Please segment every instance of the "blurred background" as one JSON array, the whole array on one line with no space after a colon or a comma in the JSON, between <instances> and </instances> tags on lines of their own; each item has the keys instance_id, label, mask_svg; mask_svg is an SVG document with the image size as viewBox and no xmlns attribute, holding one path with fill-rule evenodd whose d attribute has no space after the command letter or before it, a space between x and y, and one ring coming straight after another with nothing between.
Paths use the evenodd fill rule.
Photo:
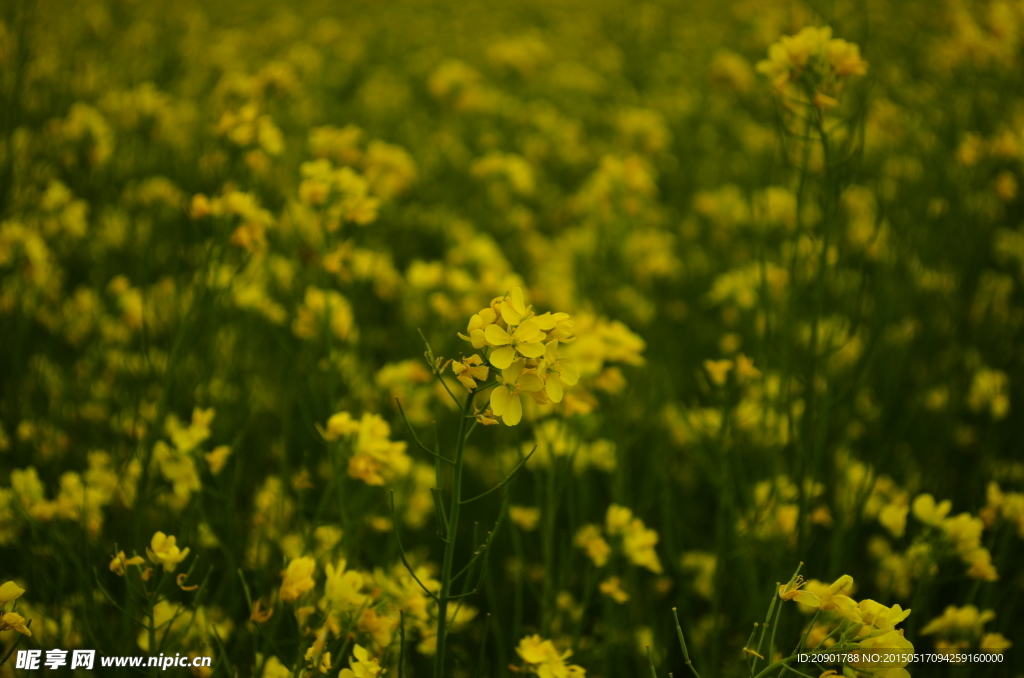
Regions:
<instances>
[{"instance_id":1,"label":"blurred background","mask_svg":"<svg viewBox=\"0 0 1024 678\"><path fill-rule=\"evenodd\" d=\"M328 647L337 676L358 644L393 675L430 675L437 612L402 565L396 528L412 566L434 585L442 552L431 488L450 486L398 413L397 398L420 440L450 456L460 416L424 358L424 337L445 360L476 352L456 335L493 300L520 286L538 312L569 312L578 339L564 348L582 376L559 404L528 400L521 424L477 427L466 450L467 493L487 491L536 445L537 451L514 481L464 514L456 570L496 531L458 586L479 591L458 607L450 640L451 676L505 676L538 669L516 647L536 633L594 676L647 675L649 645L659 673L686 674L671 612L674 606L701 676L751 676L751 630L800 562L810 590L851 574L854 597L913 610L901 627L918 652L967 647L1006 651L998 667L907 667L912 675L1020 675L1024 435L1020 416L1024 314L1024 4L1021 0L645 2L608 1L183 2L7 0L0 11L0 578L25 588L16 610L31 622L32 637L5 629L0 648L92 648L109 655L190 653L215 657L205 675L297 676ZM799 640L814 610L786 602L775 647L782 655ZM316 587L289 600L289 562L314 559ZM171 534L191 555L173 573L152 535ZM116 554L148 556L147 563L118 568Z\"/></svg>"}]
</instances>

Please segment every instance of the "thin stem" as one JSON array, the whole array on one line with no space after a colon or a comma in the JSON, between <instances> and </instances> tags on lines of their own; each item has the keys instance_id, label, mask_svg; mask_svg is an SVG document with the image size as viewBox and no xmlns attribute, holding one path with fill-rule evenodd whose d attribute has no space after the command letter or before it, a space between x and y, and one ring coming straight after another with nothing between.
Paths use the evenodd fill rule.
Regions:
<instances>
[{"instance_id":1,"label":"thin stem","mask_svg":"<svg viewBox=\"0 0 1024 678\"><path fill-rule=\"evenodd\" d=\"M449 600L451 599L452 573L460 512L462 504L461 493L467 417L472 411L473 395L469 394L462 406L463 414L460 420L454 468L451 502L446 532L447 537L442 568L441 591L438 599L437 646L435 660L434 678L444 678L444 666L448 626L447 613Z\"/></svg>"}]
</instances>

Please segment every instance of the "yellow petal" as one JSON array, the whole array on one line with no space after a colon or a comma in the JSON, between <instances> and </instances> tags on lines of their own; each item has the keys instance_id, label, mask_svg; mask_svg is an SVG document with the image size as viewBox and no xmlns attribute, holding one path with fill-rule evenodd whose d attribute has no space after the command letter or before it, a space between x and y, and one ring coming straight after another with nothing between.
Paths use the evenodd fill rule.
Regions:
<instances>
[{"instance_id":1,"label":"yellow petal","mask_svg":"<svg viewBox=\"0 0 1024 678\"><path fill-rule=\"evenodd\" d=\"M503 346L491 352L490 361L492 365L499 369L505 370L512 364L516 357L516 350L510 346Z\"/></svg>"},{"instance_id":2,"label":"yellow petal","mask_svg":"<svg viewBox=\"0 0 1024 678\"><path fill-rule=\"evenodd\" d=\"M544 344L537 342L527 342L525 343L521 343L516 347L519 353L529 358L537 358L545 354L545 348Z\"/></svg>"},{"instance_id":3,"label":"yellow petal","mask_svg":"<svg viewBox=\"0 0 1024 678\"><path fill-rule=\"evenodd\" d=\"M490 406L494 415L501 416L504 411L510 396L509 390L504 385L498 385L492 391L490 397Z\"/></svg>"},{"instance_id":4,"label":"yellow petal","mask_svg":"<svg viewBox=\"0 0 1024 678\"><path fill-rule=\"evenodd\" d=\"M517 425L521 421L522 415L522 404L519 395L509 394L504 412L501 416L504 423L509 426Z\"/></svg>"},{"instance_id":5,"label":"yellow petal","mask_svg":"<svg viewBox=\"0 0 1024 678\"><path fill-rule=\"evenodd\" d=\"M538 342L544 339L544 334L536 322L532 318L521 323L513 335L514 339L519 342Z\"/></svg>"},{"instance_id":6,"label":"yellow petal","mask_svg":"<svg viewBox=\"0 0 1024 678\"><path fill-rule=\"evenodd\" d=\"M518 312L506 301L502 301L499 307L502 318L509 326L514 326L519 324L522 322L523 316Z\"/></svg>"},{"instance_id":7,"label":"yellow petal","mask_svg":"<svg viewBox=\"0 0 1024 678\"><path fill-rule=\"evenodd\" d=\"M567 385L575 385L579 379L579 374L578 369L573 365L564 363L559 366L559 374L562 381Z\"/></svg>"},{"instance_id":8,"label":"yellow petal","mask_svg":"<svg viewBox=\"0 0 1024 678\"><path fill-rule=\"evenodd\" d=\"M515 287L510 294L508 301L519 314L524 315L527 310L525 303L523 291L521 287Z\"/></svg>"},{"instance_id":9,"label":"yellow petal","mask_svg":"<svg viewBox=\"0 0 1024 678\"><path fill-rule=\"evenodd\" d=\"M548 331L555 327L556 321L550 312L538 316L534 316L533 319L541 330Z\"/></svg>"},{"instance_id":10,"label":"yellow petal","mask_svg":"<svg viewBox=\"0 0 1024 678\"><path fill-rule=\"evenodd\" d=\"M533 372L529 372L522 374L515 384L518 390L526 392L538 392L544 388L544 384L540 378Z\"/></svg>"},{"instance_id":11,"label":"yellow petal","mask_svg":"<svg viewBox=\"0 0 1024 678\"><path fill-rule=\"evenodd\" d=\"M509 345L512 341L512 336L506 331L497 325L493 324L492 325L488 325L484 331L484 336L489 343L495 346Z\"/></svg>"},{"instance_id":12,"label":"yellow petal","mask_svg":"<svg viewBox=\"0 0 1024 678\"><path fill-rule=\"evenodd\" d=\"M502 378L506 384L512 385L516 383L525 365L525 359L518 359L506 368L502 368Z\"/></svg>"},{"instance_id":13,"label":"yellow petal","mask_svg":"<svg viewBox=\"0 0 1024 678\"><path fill-rule=\"evenodd\" d=\"M563 389L561 381L557 375L552 374L548 378L546 384L546 393L551 400L556 403L561 402L563 395Z\"/></svg>"}]
</instances>

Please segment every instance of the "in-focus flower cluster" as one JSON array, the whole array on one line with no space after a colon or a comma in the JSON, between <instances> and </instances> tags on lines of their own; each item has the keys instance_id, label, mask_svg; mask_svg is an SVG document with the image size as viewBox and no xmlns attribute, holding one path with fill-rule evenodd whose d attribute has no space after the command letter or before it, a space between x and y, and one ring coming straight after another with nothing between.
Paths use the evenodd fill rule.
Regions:
<instances>
[{"instance_id":1,"label":"in-focus flower cluster","mask_svg":"<svg viewBox=\"0 0 1024 678\"><path fill-rule=\"evenodd\" d=\"M528 395L540 404L561 402L566 387L575 385L579 379L579 373L575 366L559 356L559 343L575 341L573 320L565 312L537 314L525 302L522 289L516 286L509 295L495 298L488 307L473 315L468 324L468 336L460 333L459 337L471 343L475 349L485 349L486 363L477 353L452 366L461 384L471 391L479 385L475 382L486 380L489 374L488 365L500 371L490 397L490 410L510 427L521 422L523 412L521 396Z\"/></svg>"},{"instance_id":2,"label":"in-focus flower cluster","mask_svg":"<svg viewBox=\"0 0 1024 678\"><path fill-rule=\"evenodd\" d=\"M795 601L823 613L830 613L824 619L823 627L819 629L809 629L808 637L813 643L825 629L827 636L838 630L833 649L873 651L882 649L902 655L911 655L914 651L913 646L904 636L904 630L894 628L909 616L910 610L903 610L899 604L888 607L870 599L857 601L845 594L852 592L854 581L849 575L843 575L830 585L813 585L799 577L791 583L779 587L779 597L785 601ZM908 662L899 661L875 665L861 663L844 667L843 675L859 678L870 676L889 678L908 678L909 674L904 667Z\"/></svg>"}]
</instances>

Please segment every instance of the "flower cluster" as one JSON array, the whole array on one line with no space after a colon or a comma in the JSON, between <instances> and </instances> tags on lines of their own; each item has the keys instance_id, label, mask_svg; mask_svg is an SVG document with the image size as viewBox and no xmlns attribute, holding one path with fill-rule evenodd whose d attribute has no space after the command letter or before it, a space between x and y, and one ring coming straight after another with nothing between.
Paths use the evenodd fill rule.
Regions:
<instances>
[{"instance_id":1,"label":"flower cluster","mask_svg":"<svg viewBox=\"0 0 1024 678\"><path fill-rule=\"evenodd\" d=\"M815 106L822 108L838 105L837 99L845 83L852 77L866 75L868 64L861 57L858 45L840 39L832 38L832 28L808 26L794 36L783 36L780 41L770 46L767 59L757 63L757 70L769 78L779 93L794 94L802 90L811 94Z\"/></svg>"},{"instance_id":2,"label":"flower cluster","mask_svg":"<svg viewBox=\"0 0 1024 678\"><path fill-rule=\"evenodd\" d=\"M467 327L468 336L460 333L459 337L471 343L475 349L485 349L487 364L500 371L490 397L490 410L510 427L521 422L523 412L521 395L528 395L540 404L561 402L566 387L575 385L580 378L576 366L559 356L559 343L575 341L573 320L564 312L537 314L525 302L522 289L516 286L509 295L493 299L489 307L472 316ZM459 362L453 362L453 370L462 384L471 392L477 388L476 380L485 381L490 371L477 353Z\"/></svg>"},{"instance_id":3,"label":"flower cluster","mask_svg":"<svg viewBox=\"0 0 1024 678\"><path fill-rule=\"evenodd\" d=\"M829 586L811 586L800 577L788 584L780 586L779 595L783 601L795 601L818 611L828 613L839 622L839 634L834 647L850 651L856 650L871 651L882 648L908 655L914 653L913 646L904 636L904 630L894 628L909 616L910 610L903 610L899 604L888 607L870 599L857 601L845 594L852 592L854 581L849 575L843 575ZM888 663L881 666L862 663L844 667L844 675L860 678L870 676L889 678L905 678L909 675L903 667L908 661L898 666ZM814 629L809 629L808 637L815 638Z\"/></svg>"},{"instance_id":4,"label":"flower cluster","mask_svg":"<svg viewBox=\"0 0 1024 678\"><path fill-rule=\"evenodd\" d=\"M348 475L369 485L382 486L388 480L407 475L412 465L412 461L406 453L406 442L390 440L391 432L389 424L377 414L364 413L359 420L354 420L348 412L339 412L331 416L325 428L316 425L325 441L332 442L343 436L353 436L353 455L349 458Z\"/></svg>"},{"instance_id":5,"label":"flower cluster","mask_svg":"<svg viewBox=\"0 0 1024 678\"><path fill-rule=\"evenodd\" d=\"M921 635L937 635L936 649L947 651L964 650L970 648L977 648L987 652L999 652L1013 645L1000 633L986 633L983 628L985 624L996 617L993 610L980 611L973 604L962 607L948 606L941 616L930 621L921 631Z\"/></svg>"},{"instance_id":6,"label":"flower cluster","mask_svg":"<svg viewBox=\"0 0 1024 678\"><path fill-rule=\"evenodd\" d=\"M663 570L662 565L655 549L659 539L657 532L648 528L640 518L635 517L629 508L613 504L608 509L605 522L605 533L611 537L621 537L621 549L630 562L636 566L643 567L656 574L661 574ZM591 524L584 526L577 531L574 540L575 545L584 550L597 567L602 567L607 563L611 549L599 526Z\"/></svg>"}]
</instances>

